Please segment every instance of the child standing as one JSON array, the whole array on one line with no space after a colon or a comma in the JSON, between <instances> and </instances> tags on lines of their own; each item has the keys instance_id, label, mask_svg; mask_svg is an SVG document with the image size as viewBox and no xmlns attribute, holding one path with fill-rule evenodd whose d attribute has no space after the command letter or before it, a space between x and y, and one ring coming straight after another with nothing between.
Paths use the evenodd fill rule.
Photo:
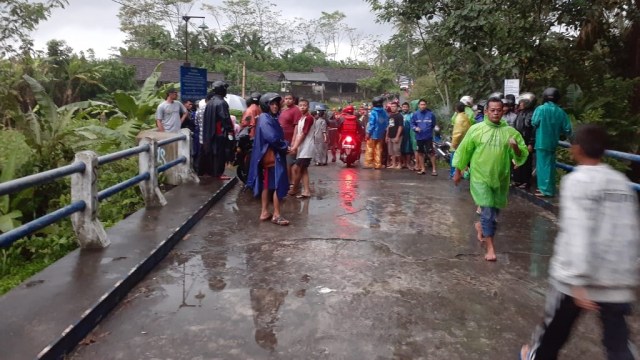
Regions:
<instances>
[{"instance_id":1,"label":"child standing","mask_svg":"<svg viewBox=\"0 0 640 360\"><path fill-rule=\"evenodd\" d=\"M533 335L533 344L522 346L520 357L527 360L556 359L559 351L569 336L572 326L582 311L598 311L603 327L603 341L609 360L623 360L638 359L629 339L629 331L624 317L630 313L631 304L635 299L635 289L639 283L638 258L640 254L640 234L637 196L625 175L600 162L605 150L607 136L605 130L595 125L585 125L577 131L571 149L572 155L578 164L574 171L563 178L561 183L559 231L550 265L550 288L547 295L544 320Z\"/></svg>"}]
</instances>

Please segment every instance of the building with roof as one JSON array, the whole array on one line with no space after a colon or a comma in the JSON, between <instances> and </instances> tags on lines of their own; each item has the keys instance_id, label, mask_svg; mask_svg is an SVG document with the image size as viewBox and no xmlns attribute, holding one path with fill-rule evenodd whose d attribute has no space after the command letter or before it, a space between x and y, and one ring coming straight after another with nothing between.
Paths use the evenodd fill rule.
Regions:
<instances>
[{"instance_id":1,"label":"building with roof","mask_svg":"<svg viewBox=\"0 0 640 360\"><path fill-rule=\"evenodd\" d=\"M126 64L135 67L135 81L142 85L146 79L151 75L158 64L163 63L161 69L161 75L158 81L160 84L173 83L180 83L180 68L184 62L183 60L165 60L129 57L123 57L119 60ZM218 80L224 80L225 78L224 74L215 72L208 72L207 81L209 85Z\"/></svg>"},{"instance_id":2,"label":"building with roof","mask_svg":"<svg viewBox=\"0 0 640 360\"><path fill-rule=\"evenodd\" d=\"M353 68L336 68L321 67L313 69L313 72L282 72L279 79L281 84L281 91L286 92L292 92L297 96L313 99L342 101L340 100L358 100L364 98L364 93L358 88L358 81L373 76L373 71L369 69Z\"/></svg>"}]
</instances>

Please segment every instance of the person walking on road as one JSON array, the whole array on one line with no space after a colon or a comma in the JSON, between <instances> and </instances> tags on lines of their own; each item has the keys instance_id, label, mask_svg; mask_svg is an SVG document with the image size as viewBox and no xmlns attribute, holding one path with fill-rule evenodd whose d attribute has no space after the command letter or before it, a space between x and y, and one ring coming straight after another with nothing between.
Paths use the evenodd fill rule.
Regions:
<instances>
[{"instance_id":1,"label":"person walking on road","mask_svg":"<svg viewBox=\"0 0 640 360\"><path fill-rule=\"evenodd\" d=\"M524 163L528 155L527 148L522 137L519 132L502 121L503 109L501 98L490 98L487 105L488 119L471 127L458 147L452 164L456 168L453 180L457 186L463 177L462 173L470 164L473 171L470 181L470 188L473 199L480 208L480 221L475 224L478 240L486 245L485 261L496 261L496 255L494 247L494 241L497 225L496 219L501 209L506 206L510 183L510 173L512 160L519 166Z\"/></svg>"},{"instance_id":2,"label":"person walking on road","mask_svg":"<svg viewBox=\"0 0 640 360\"><path fill-rule=\"evenodd\" d=\"M598 313L603 327L603 343L609 360L627 360L638 359L638 354L629 339L629 331L625 318L629 314L636 297L636 291L640 282L638 258L640 254L640 217L636 192L630 187L628 178L608 165L600 163L605 151L607 135L604 129L596 125L589 124L579 128L572 143L571 154L578 164L573 171L562 178L560 189L559 229L549 270L550 282L544 312L544 322L538 326L532 338L532 345L524 345L519 356L524 360L555 360L570 334L573 324L584 311Z\"/></svg>"},{"instance_id":3,"label":"person walking on road","mask_svg":"<svg viewBox=\"0 0 640 360\"><path fill-rule=\"evenodd\" d=\"M369 121L367 126L366 143L365 162L364 164L366 168L373 168L378 170L382 169L382 161L383 143L385 139L386 132L389 122L389 118L383 107L384 97L378 96L372 99L372 105L373 107L369 115Z\"/></svg>"},{"instance_id":4,"label":"person walking on road","mask_svg":"<svg viewBox=\"0 0 640 360\"><path fill-rule=\"evenodd\" d=\"M569 118L564 110L557 105L560 98L560 92L555 88L547 88L543 93L543 104L534 111L532 119L532 124L536 131L535 139L537 187L536 196L541 197L551 197L555 196L556 190L556 184L555 180L556 170L556 151L561 135L567 136L571 134L572 128Z\"/></svg>"},{"instance_id":5,"label":"person walking on road","mask_svg":"<svg viewBox=\"0 0 640 360\"><path fill-rule=\"evenodd\" d=\"M252 189L254 196L261 196L262 208L260 218L261 222L270 220L275 224L283 226L289 225L289 221L281 216L280 205L280 200L286 196L289 188L289 180L287 172L286 156L290 149L283 130L278 121L282 98L276 93L268 93L261 96L260 103L262 113L258 119L248 177L246 186ZM267 208L272 197L274 210L271 214Z\"/></svg>"}]
</instances>

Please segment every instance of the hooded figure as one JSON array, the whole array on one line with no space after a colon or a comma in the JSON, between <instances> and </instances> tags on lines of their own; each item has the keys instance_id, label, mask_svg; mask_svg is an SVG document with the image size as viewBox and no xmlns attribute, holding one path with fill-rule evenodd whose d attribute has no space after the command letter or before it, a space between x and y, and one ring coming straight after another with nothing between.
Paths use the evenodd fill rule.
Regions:
<instances>
[{"instance_id":1,"label":"hooded figure","mask_svg":"<svg viewBox=\"0 0 640 360\"><path fill-rule=\"evenodd\" d=\"M279 113L275 114L271 113L269 109L262 106L263 99L261 99L261 105L263 113L259 115L257 123L249 172L247 183L247 187L252 188L254 196L260 196L266 183L270 190L274 190L280 200L286 196L289 188L289 180L287 174L286 157L289 144L284 139L284 132L278 121ZM262 159L270 148L275 153L275 162L274 166L267 169L263 168ZM266 103L269 94L265 94L263 97Z\"/></svg>"},{"instance_id":2,"label":"hooded figure","mask_svg":"<svg viewBox=\"0 0 640 360\"><path fill-rule=\"evenodd\" d=\"M230 178L223 175L226 161L227 136L235 131L230 116L228 103L224 99L227 93L228 84L221 81L215 81L213 85L212 95L205 108L202 124L202 149L199 161L199 175L210 175L225 180Z\"/></svg>"}]
</instances>

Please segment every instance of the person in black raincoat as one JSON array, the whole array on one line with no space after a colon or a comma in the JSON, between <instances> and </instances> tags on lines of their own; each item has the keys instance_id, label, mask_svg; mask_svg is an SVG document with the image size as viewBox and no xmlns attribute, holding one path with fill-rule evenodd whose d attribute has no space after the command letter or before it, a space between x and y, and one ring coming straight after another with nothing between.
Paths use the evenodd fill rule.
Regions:
<instances>
[{"instance_id":1,"label":"person in black raincoat","mask_svg":"<svg viewBox=\"0 0 640 360\"><path fill-rule=\"evenodd\" d=\"M228 84L222 81L214 81L212 91L213 95L207 103L204 113L202 135L202 150L199 155L199 160L198 175L203 176L208 175L224 180L230 179L224 172L226 161L226 148L229 141L229 135L233 136L234 130L229 111L229 107L224 98L227 94Z\"/></svg>"},{"instance_id":2,"label":"person in black raincoat","mask_svg":"<svg viewBox=\"0 0 640 360\"><path fill-rule=\"evenodd\" d=\"M519 167L514 167L512 178L514 186L517 186L524 189L528 189L531 186L533 157L533 149L535 145L535 130L533 127L531 122L536 105L536 98L534 94L530 93L524 93L520 96L519 103L520 110L518 113L513 126L522 135L526 145L530 154L525 163Z\"/></svg>"}]
</instances>

